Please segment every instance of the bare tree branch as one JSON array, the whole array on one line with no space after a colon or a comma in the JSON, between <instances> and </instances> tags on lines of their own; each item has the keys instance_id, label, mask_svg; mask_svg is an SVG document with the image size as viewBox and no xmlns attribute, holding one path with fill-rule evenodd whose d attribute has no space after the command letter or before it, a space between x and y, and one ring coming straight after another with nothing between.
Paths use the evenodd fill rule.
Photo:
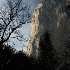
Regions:
<instances>
[{"instance_id":1,"label":"bare tree branch","mask_svg":"<svg viewBox=\"0 0 70 70\"><path fill-rule=\"evenodd\" d=\"M14 34L14 30L15 31L19 28L24 24L29 21L30 21L30 11L29 13L30 9L30 6L26 4L24 5L22 4L24 4L22 0L15 0L17 1L13 0L6 0L7 2L7 4L2 7L4 8L1 8L0 13L0 44L2 44L8 41L10 37L12 34L13 32ZM20 36L19 35L19 37L20 37ZM14 38L15 38L15 37L14 36Z\"/></svg>"}]
</instances>

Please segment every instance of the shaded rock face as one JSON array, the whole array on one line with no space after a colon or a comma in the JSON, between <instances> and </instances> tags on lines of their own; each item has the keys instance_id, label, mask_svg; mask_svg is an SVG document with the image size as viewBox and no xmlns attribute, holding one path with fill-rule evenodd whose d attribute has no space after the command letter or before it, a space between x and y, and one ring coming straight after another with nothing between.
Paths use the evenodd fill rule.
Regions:
<instances>
[{"instance_id":1,"label":"shaded rock face","mask_svg":"<svg viewBox=\"0 0 70 70\"><path fill-rule=\"evenodd\" d=\"M63 1L59 0L46 0L48 1L44 0L43 2L39 3L35 9L32 17L31 30L31 35L28 43L27 52L27 53L30 57L30 55L34 57L40 56L39 55L40 51L39 50L40 45L39 47L40 39L43 35L46 30L47 30L50 35L51 42L54 47L54 48L58 54L59 57L63 57L65 55L65 51L70 50L66 47L70 47L70 26L69 22L70 24L70 19L68 15L68 13L66 9L67 5L68 5L67 2L69 0L61 0Z\"/></svg>"}]
</instances>

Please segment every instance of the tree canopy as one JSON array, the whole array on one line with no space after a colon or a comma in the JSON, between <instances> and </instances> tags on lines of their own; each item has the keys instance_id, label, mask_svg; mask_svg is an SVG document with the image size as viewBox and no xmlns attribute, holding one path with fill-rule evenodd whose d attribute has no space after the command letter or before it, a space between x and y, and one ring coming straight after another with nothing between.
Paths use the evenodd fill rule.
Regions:
<instances>
[{"instance_id":1,"label":"tree canopy","mask_svg":"<svg viewBox=\"0 0 70 70\"><path fill-rule=\"evenodd\" d=\"M18 35L16 36L18 40L19 36L21 38L24 36L19 34L21 33L17 33L20 31L16 30L21 27L23 24L31 22L30 21L30 15L31 17L29 10L30 12L30 5L27 4L22 1L24 0L6 0L6 4L4 4L4 5L0 10L0 44L2 44L8 41L9 39L12 34L12 33L16 33ZM15 38L14 36L13 38Z\"/></svg>"}]
</instances>

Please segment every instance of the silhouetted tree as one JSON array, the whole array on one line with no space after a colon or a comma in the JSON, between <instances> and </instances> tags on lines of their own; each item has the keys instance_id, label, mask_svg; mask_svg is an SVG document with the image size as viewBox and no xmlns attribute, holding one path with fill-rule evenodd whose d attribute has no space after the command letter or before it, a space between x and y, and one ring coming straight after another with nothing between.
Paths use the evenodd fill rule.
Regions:
<instances>
[{"instance_id":1,"label":"silhouetted tree","mask_svg":"<svg viewBox=\"0 0 70 70\"><path fill-rule=\"evenodd\" d=\"M11 47L12 46L6 45L0 45L0 70L4 70L5 67L9 64L12 59L13 55L14 56L15 51L16 50Z\"/></svg>"},{"instance_id":2,"label":"silhouetted tree","mask_svg":"<svg viewBox=\"0 0 70 70\"><path fill-rule=\"evenodd\" d=\"M18 37L23 38L23 35L20 35L20 32L19 34L17 29L21 27L23 25L21 24L29 23L30 19L30 12L29 14L30 6L27 4L23 3L23 0L6 0L6 4L0 9L0 44L2 44L8 41L12 33L17 33L16 39L17 38L18 39L20 38ZM14 36L13 38L15 38Z\"/></svg>"},{"instance_id":3,"label":"silhouetted tree","mask_svg":"<svg viewBox=\"0 0 70 70\"><path fill-rule=\"evenodd\" d=\"M19 70L24 69L22 70L27 70L33 68L31 67L35 68L32 66L32 62L34 61L34 58L33 58L26 56L26 54L22 52L24 51L18 51L18 52L12 48L10 47L12 46L5 45L1 45L0 48L0 70L11 70L9 69L15 70L13 69Z\"/></svg>"},{"instance_id":4,"label":"silhouetted tree","mask_svg":"<svg viewBox=\"0 0 70 70\"><path fill-rule=\"evenodd\" d=\"M38 57L44 68L43 70L55 70L55 67L57 67L57 63L58 63L55 57L56 53L50 39L50 34L46 31L42 37L41 38L39 46L40 46L40 56Z\"/></svg>"},{"instance_id":5,"label":"silhouetted tree","mask_svg":"<svg viewBox=\"0 0 70 70\"><path fill-rule=\"evenodd\" d=\"M12 47L7 45L4 45L0 46L0 70L11 70L9 69L16 70L22 70L20 69L25 70L29 70L27 69L32 70L40 70L38 69L42 70L46 70L46 67L47 63L46 66L44 60L43 62L44 58L42 57L41 57L38 59L32 58L34 57L29 57L22 51L17 51L12 48L10 48ZM45 61L47 61L46 59ZM43 56L43 55L42 54L42 56ZM49 58L50 58L50 57L49 56ZM48 60L48 62L49 62L49 61ZM50 68L50 70L51 70L51 69Z\"/></svg>"}]
</instances>

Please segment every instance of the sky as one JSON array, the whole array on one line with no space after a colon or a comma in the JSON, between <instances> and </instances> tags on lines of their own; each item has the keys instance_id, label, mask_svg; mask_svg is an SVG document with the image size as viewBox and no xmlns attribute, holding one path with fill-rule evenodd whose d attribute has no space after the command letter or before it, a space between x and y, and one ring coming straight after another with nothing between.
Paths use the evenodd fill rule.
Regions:
<instances>
[{"instance_id":1,"label":"sky","mask_svg":"<svg viewBox=\"0 0 70 70\"><path fill-rule=\"evenodd\" d=\"M9 45L14 46L15 49L18 51L23 49L25 51L26 50L26 46L27 46L28 42L24 42L24 41L20 42L17 39L11 39L11 42L9 43ZM30 29L30 23L24 24L20 30L21 32L24 36L25 39L26 37L29 38L31 29ZM41 2L42 0L23 0L26 3L26 2L31 5L31 12L33 12L38 3ZM5 3L5 0L0 0L0 7L3 5L3 3ZM11 35L14 36L14 34ZM13 44L13 43L15 43ZM16 44L14 45L14 44Z\"/></svg>"}]
</instances>

